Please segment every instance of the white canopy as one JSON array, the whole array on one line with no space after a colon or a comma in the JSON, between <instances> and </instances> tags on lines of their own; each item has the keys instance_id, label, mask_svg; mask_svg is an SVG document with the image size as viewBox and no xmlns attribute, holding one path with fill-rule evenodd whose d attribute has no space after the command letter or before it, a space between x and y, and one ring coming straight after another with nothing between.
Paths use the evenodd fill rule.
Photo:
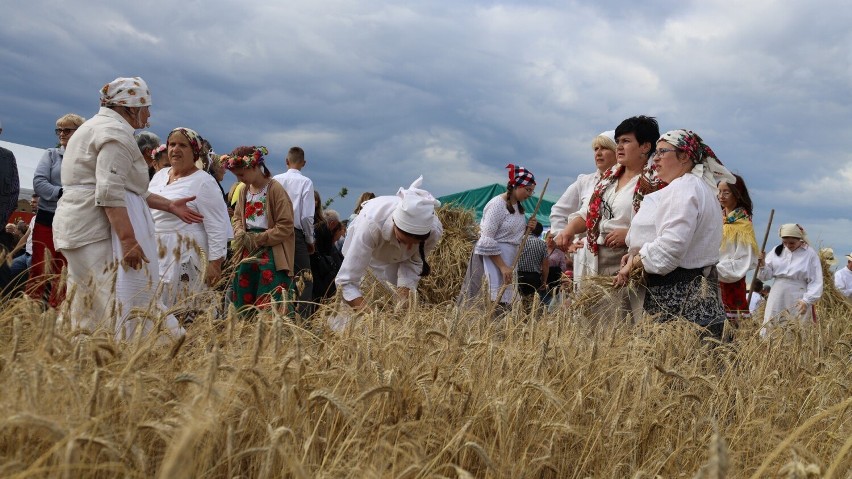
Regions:
<instances>
[{"instance_id":1,"label":"white canopy","mask_svg":"<svg viewBox=\"0 0 852 479\"><path fill-rule=\"evenodd\" d=\"M42 157L46 149L37 148L19 144L4 141L0 141L0 146L13 152L15 156L18 170L20 187L19 199L29 199L33 192L33 179L36 168Z\"/></svg>"}]
</instances>

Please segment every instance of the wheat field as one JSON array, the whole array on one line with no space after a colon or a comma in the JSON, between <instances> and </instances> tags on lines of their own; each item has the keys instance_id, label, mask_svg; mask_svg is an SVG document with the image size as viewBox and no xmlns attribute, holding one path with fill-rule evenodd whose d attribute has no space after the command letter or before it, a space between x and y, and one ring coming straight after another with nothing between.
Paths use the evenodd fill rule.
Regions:
<instances>
[{"instance_id":1,"label":"wheat field","mask_svg":"<svg viewBox=\"0 0 852 479\"><path fill-rule=\"evenodd\" d=\"M269 311L253 322L202 316L189 326L186 341L158 346L154 336L117 344L108 334L74 335L56 320L56 311L41 312L30 300L16 299L6 303L0 315L0 477L554 477L849 477L852 466L852 329L848 310L822 314L819 326L789 331L769 341L759 340L754 324L743 325L729 344L700 338L688 323L648 323L591 335L566 310L532 319L516 309L501 322L486 320L481 312L461 312L450 306L414 305L408 312L377 312L357 319L340 335L321 327L303 328Z\"/></svg>"},{"instance_id":2,"label":"wheat field","mask_svg":"<svg viewBox=\"0 0 852 479\"><path fill-rule=\"evenodd\" d=\"M0 306L0 478L227 478L306 477L493 478L722 478L727 477L852 478L852 309L829 284L818 308L819 323L802 328L790 327L766 341L758 338L758 323L746 320L727 343L701 337L690 324L648 322L592 332L571 308L527 314L516 307L498 321L482 310L459 311L451 301L470 250L470 217L457 214L455 223L445 216L445 229L457 229L432 257L433 273L409 310L398 310L378 285L369 294L377 311L353 320L343 332L333 334L326 325L341 306L325 306L309 325L298 324L269 310L250 321L204 313L195 318L183 340L173 343L155 335L118 343L105 332L79 333L28 299L4 299Z\"/></svg>"}]
</instances>

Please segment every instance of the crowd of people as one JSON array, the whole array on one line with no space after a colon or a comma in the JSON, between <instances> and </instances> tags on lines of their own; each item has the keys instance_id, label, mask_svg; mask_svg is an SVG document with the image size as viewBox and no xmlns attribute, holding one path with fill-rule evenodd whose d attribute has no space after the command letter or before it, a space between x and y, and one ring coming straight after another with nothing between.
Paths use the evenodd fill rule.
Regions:
<instances>
[{"instance_id":1,"label":"crowd of people","mask_svg":"<svg viewBox=\"0 0 852 479\"><path fill-rule=\"evenodd\" d=\"M174 128L163 143L152 132L133 133L147 127L153 98L143 79L117 78L100 89L100 110L89 120L70 113L56 120L58 147L47 149L34 175L33 220L7 250L23 252L12 261L2 285L8 293L13 277L26 279L21 292L53 309L65 301L68 320L76 328L108 330L120 340L151 331L158 317L171 336L181 336L191 316L176 318L174 311L210 306L210 295L224 297L243 318L270 307L301 320L310 318L317 303L333 298L339 289L343 302L354 310L371 309L360 287L368 271L393 290L400 306L405 306L421 278L430 274L429 255L442 239L443 227L435 211L440 204L423 186L422 176L393 195L362 194L348 220L324 206L310 178L301 172L307 165L305 150L293 146L286 155L287 171L274 176L266 164L268 149L244 144L219 157L201 134L187 127ZM578 176L551 209L551 229L542 241L543 226L522 205L535 193L536 179L528 168L509 164L506 190L487 203L458 298L459 307L472 308L484 302L494 305L495 316L503 315L518 300L540 294L544 302L563 308L588 277L611 276L614 294L600 301L587 321L596 329L635 323L648 314L659 321L683 319L718 337L726 320L735 325L755 309L746 298L748 273L756 268L756 282L774 281L767 295L762 335L787 321L814 322L814 306L823 292L821 263L802 226L787 223L780 228L781 244L766 254L759 251L752 223L754 208L743 178L730 172L697 133L682 129L660 133L656 119L637 115L592 139L594 171ZM4 170L2 214L8 219L19 189L13 156L0 148L0 165ZM852 296L852 257L836 272L835 284L847 298ZM238 180L227 193L221 186L226 169ZM60 283L62 269L67 270L67 284ZM20 229L12 224L6 234L10 236Z\"/></svg>"}]
</instances>

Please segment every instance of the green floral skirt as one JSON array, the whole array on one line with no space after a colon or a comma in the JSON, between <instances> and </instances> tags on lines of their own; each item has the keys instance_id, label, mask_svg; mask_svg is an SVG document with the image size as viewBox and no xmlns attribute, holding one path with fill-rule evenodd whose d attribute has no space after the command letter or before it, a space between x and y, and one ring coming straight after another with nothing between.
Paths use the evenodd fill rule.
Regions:
<instances>
[{"instance_id":1,"label":"green floral skirt","mask_svg":"<svg viewBox=\"0 0 852 479\"><path fill-rule=\"evenodd\" d=\"M287 315L292 317L294 314L292 293L293 285L292 279L283 271L276 270L271 247L262 247L251 254L244 252L241 260L236 269L232 287L231 299L240 316L248 316L253 315L255 311L277 305L282 306L286 300Z\"/></svg>"}]
</instances>

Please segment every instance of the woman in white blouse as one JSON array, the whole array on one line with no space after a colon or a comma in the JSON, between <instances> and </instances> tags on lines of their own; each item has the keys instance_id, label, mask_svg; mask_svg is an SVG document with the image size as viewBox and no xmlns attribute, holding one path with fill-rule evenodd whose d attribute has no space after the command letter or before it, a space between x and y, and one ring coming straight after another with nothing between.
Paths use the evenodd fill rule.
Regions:
<instances>
[{"instance_id":1,"label":"woman in white blouse","mask_svg":"<svg viewBox=\"0 0 852 479\"><path fill-rule=\"evenodd\" d=\"M753 207L751 199L742 177L734 174L735 182L720 181L718 187L718 197L723 213L723 236L720 253L720 260L717 266L721 290L721 297L728 319L736 324L739 317L750 317L749 306L747 299L745 275L757 265L758 249L752 221Z\"/></svg>"},{"instance_id":2,"label":"woman in white blouse","mask_svg":"<svg viewBox=\"0 0 852 479\"><path fill-rule=\"evenodd\" d=\"M589 174L580 174L574 183L569 186L552 208L550 217L551 229L555 234L553 238L555 242L571 216L581 210L582 207L587 205L596 185L603 174L616 164L616 153L615 132L611 130L602 133L595 138L592 143L596 172ZM597 274L597 263L595 255L587 254L588 250L584 248L586 238L582 238L569 249L575 250L573 261L573 275L575 283L579 282L583 276ZM573 238L564 238L562 242L566 249Z\"/></svg>"},{"instance_id":3,"label":"woman in white blouse","mask_svg":"<svg viewBox=\"0 0 852 479\"><path fill-rule=\"evenodd\" d=\"M625 239L633 217L646 194L658 189L659 184L650 171L648 160L653 155L659 135L659 127L654 117L639 116L626 119L615 130L617 164L602 174L587 203L576 213L572 214L562 232L557 238L557 246L567 250L572 236L587 231L584 253L590 263L596 264L598 275L616 275L621 265L621 259L627 252ZM632 319L633 323L642 317L642 292L626 289L618 292L616 297L600 302L594 309L594 317L587 318L595 324L619 324L622 319Z\"/></svg>"},{"instance_id":4,"label":"woman in white blouse","mask_svg":"<svg viewBox=\"0 0 852 479\"><path fill-rule=\"evenodd\" d=\"M516 294L514 265L519 246L528 223L525 217L522 202L532 196L536 185L533 173L523 167L509 164L507 191L491 199L484 208L480 226L480 236L474 247L459 299L460 304L469 305L476 300L482 285L483 276L487 281L490 299L506 306L515 300ZM530 219L530 227L534 226L534 219Z\"/></svg>"},{"instance_id":5,"label":"woman in white blouse","mask_svg":"<svg viewBox=\"0 0 852 479\"><path fill-rule=\"evenodd\" d=\"M823 293L823 281L822 270L817 250L810 246L803 228L797 224L783 224L779 232L782 242L768 255L762 252L758 264L758 278L762 281L774 280L767 300L761 336L766 336L770 329L789 320L796 320L804 324L816 320L814 306Z\"/></svg>"},{"instance_id":6,"label":"woman in white blouse","mask_svg":"<svg viewBox=\"0 0 852 479\"><path fill-rule=\"evenodd\" d=\"M156 172L149 185L149 191L168 199L196 197L186 205L203 216L203 222L188 224L167 211L152 210L160 250L159 261L159 271L163 289L162 301L169 307L173 307L180 301L215 285L221 275L221 265L225 258L228 240L233 238L233 230L229 219L226 205L214 178L210 175L198 169L195 162L200 158L202 139L194 130L180 127L173 129L166 140L167 154L171 165Z\"/></svg>"},{"instance_id":7,"label":"woman in white blouse","mask_svg":"<svg viewBox=\"0 0 852 479\"><path fill-rule=\"evenodd\" d=\"M725 313L721 302L715 265L719 260L719 248L722 238L722 221L716 196L716 186L720 178L733 183L733 177L720 163L713 152L694 132L686 130L673 130L662 135L657 143L654 165L659 179L668 184L664 188L645 197L627 235L627 242L630 254L624 258L624 264L615 279L615 284L623 285L627 283L631 269L641 264L646 274L646 291L643 308L660 322L682 317L706 329L716 337L721 337L725 319Z\"/></svg>"}]
</instances>

